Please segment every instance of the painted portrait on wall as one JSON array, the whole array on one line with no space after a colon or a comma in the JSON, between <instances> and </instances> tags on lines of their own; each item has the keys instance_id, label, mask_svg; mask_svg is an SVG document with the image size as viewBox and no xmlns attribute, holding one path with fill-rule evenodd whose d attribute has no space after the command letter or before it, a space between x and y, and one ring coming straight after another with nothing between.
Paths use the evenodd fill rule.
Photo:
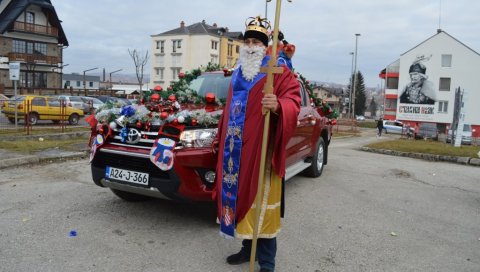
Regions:
<instances>
[{"instance_id":1,"label":"painted portrait on wall","mask_svg":"<svg viewBox=\"0 0 480 272\"><path fill-rule=\"evenodd\" d=\"M399 97L400 103L411 104L421 104L434 105L437 100L437 97L434 85L428 78L426 72L427 70L425 65L420 61L424 61L426 59L421 59L412 63L409 69L410 81L404 88L400 96Z\"/></svg>"}]
</instances>

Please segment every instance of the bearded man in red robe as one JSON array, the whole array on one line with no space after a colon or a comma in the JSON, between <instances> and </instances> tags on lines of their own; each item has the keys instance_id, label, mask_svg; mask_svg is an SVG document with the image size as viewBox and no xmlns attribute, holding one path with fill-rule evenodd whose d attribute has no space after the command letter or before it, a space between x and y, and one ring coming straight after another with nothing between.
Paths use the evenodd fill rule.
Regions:
<instances>
[{"instance_id":1,"label":"bearded man in red robe","mask_svg":"<svg viewBox=\"0 0 480 272\"><path fill-rule=\"evenodd\" d=\"M237 237L243 239L241 251L226 258L228 263L233 265L249 262L255 219L255 208L261 208L256 256L262 271L275 271L276 237L280 230L283 178L285 174L285 148L296 127L300 106L300 97L299 84L291 71L283 64L283 73L274 75L274 90L272 94L262 94L267 74L260 72L260 67L266 67L269 59L265 54L269 39L268 30L269 26L265 19L258 17L247 22L244 37L244 43L240 49L239 67L234 71L223 115L219 123L217 139L219 146L216 181L217 187L215 195L218 202L218 216L221 226L220 233L227 238ZM271 111L269 138L265 166L260 165L264 120L262 109ZM265 192L257 192L259 167L266 167ZM255 197L262 197L262 207L255 207Z\"/></svg>"}]
</instances>

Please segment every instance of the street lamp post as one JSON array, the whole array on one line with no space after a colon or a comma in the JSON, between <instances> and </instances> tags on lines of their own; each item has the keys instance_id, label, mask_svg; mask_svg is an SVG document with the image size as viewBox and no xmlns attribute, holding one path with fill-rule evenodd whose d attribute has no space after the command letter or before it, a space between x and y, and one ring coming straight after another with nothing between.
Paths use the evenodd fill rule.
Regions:
<instances>
[{"instance_id":1,"label":"street lamp post","mask_svg":"<svg viewBox=\"0 0 480 272\"><path fill-rule=\"evenodd\" d=\"M86 75L85 77L86 72L91 71L99 68L97 67L89 69L83 71L83 84L85 95L87 94L86 89Z\"/></svg>"},{"instance_id":2,"label":"street lamp post","mask_svg":"<svg viewBox=\"0 0 480 272\"><path fill-rule=\"evenodd\" d=\"M109 80L110 88L111 90L113 86L112 83L112 74L123 70L124 69L120 69L109 73Z\"/></svg>"},{"instance_id":3,"label":"street lamp post","mask_svg":"<svg viewBox=\"0 0 480 272\"><path fill-rule=\"evenodd\" d=\"M267 18L267 11L268 3L272 1L270 0L266 0L265 7L265 18Z\"/></svg>"},{"instance_id":4,"label":"street lamp post","mask_svg":"<svg viewBox=\"0 0 480 272\"><path fill-rule=\"evenodd\" d=\"M348 112L348 117L351 118L351 105L352 95L353 85L353 81L350 82L349 95ZM353 52L348 53L351 55L352 55L351 73L350 75L349 82L352 78L352 75L354 75L353 72L354 74L353 68L354 70L354 57L355 53Z\"/></svg>"},{"instance_id":5,"label":"street lamp post","mask_svg":"<svg viewBox=\"0 0 480 272\"><path fill-rule=\"evenodd\" d=\"M358 37L361 35L357 33L356 35L355 33L356 38L355 49L355 53L354 72L354 81L353 85L352 104L352 120L355 115L355 96L356 92L357 72L357 60L358 52L357 54L358 44Z\"/></svg>"}]
</instances>

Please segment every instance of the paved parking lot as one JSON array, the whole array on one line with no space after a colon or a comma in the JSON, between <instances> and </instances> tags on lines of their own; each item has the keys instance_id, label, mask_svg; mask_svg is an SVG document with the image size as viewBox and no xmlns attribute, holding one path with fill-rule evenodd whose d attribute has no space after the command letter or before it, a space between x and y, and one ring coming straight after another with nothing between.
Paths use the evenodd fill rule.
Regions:
<instances>
[{"instance_id":1,"label":"paved parking lot","mask_svg":"<svg viewBox=\"0 0 480 272\"><path fill-rule=\"evenodd\" d=\"M360 151L359 147L365 143L378 140L373 136L338 139L331 145L329 162L320 178L294 177L286 185L286 216L278 241L277 271L480 271L480 169L476 167L384 155ZM240 241L227 241L219 236L212 205L202 204L182 204L159 200L140 203L127 203L117 198L107 189L95 186L91 180L88 160L80 160L0 170L0 260L2 271L248 271L248 264L233 267L226 264L224 258L239 249ZM73 230L77 236L70 235Z\"/></svg>"}]
</instances>

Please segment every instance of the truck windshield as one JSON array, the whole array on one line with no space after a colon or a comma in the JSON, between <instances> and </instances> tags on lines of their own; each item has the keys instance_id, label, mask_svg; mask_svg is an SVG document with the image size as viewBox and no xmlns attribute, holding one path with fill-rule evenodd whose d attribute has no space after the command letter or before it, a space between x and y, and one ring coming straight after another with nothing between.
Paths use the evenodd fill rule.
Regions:
<instances>
[{"instance_id":1,"label":"truck windshield","mask_svg":"<svg viewBox=\"0 0 480 272\"><path fill-rule=\"evenodd\" d=\"M189 88L194 91L200 96L204 96L208 93L212 93L218 98L226 98L231 78L232 77L225 77L223 73L212 73L210 74L203 74L191 82Z\"/></svg>"}]
</instances>

